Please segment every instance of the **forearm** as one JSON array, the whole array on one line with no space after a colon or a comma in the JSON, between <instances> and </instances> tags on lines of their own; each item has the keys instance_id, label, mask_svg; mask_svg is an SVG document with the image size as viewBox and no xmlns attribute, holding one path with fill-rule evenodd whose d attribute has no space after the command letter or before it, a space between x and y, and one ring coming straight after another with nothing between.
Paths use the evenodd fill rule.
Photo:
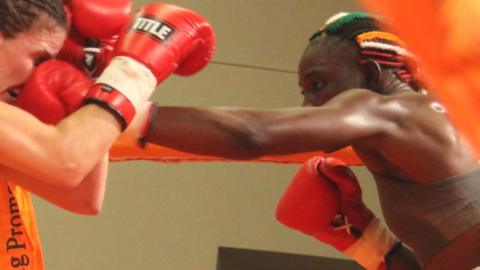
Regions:
<instances>
[{"instance_id":1,"label":"forearm","mask_svg":"<svg viewBox=\"0 0 480 270\"><path fill-rule=\"evenodd\" d=\"M95 105L90 105L84 107L62 121L56 127L56 132L53 143L55 143L57 137L61 142L56 150L59 155L63 155L61 162L67 160L66 164L73 164L79 175L80 180L95 166L108 151L120 133L120 127L119 123L111 113Z\"/></svg>"},{"instance_id":2,"label":"forearm","mask_svg":"<svg viewBox=\"0 0 480 270\"><path fill-rule=\"evenodd\" d=\"M248 113L243 113L231 108L212 108L206 109L190 107L157 107L148 129L146 136L146 142L173 148L187 152L205 155L217 156L235 159L247 159L256 157L261 155L257 134L261 134L259 122L248 116Z\"/></svg>"},{"instance_id":3,"label":"forearm","mask_svg":"<svg viewBox=\"0 0 480 270\"><path fill-rule=\"evenodd\" d=\"M61 178L56 180L54 184L59 184L63 187L76 187L83 179L108 151L110 147L120 133L120 127L117 121L112 114L101 108L95 105L91 105L84 107L62 121L55 127L54 135L46 138L45 140L54 144L44 149L47 154L51 149L54 152L50 156L56 155L55 163L60 167L60 171L65 173L60 174ZM52 163L46 160L47 165Z\"/></svg>"},{"instance_id":4,"label":"forearm","mask_svg":"<svg viewBox=\"0 0 480 270\"><path fill-rule=\"evenodd\" d=\"M183 107L157 107L147 125L146 141L152 143L196 154L216 156L232 159L251 159L263 156L283 155L316 151L331 152L340 149L367 138L372 139L375 135L384 134L388 130L394 132L391 119L398 119L398 113L389 111L387 116L383 109L366 109L361 105L352 106L352 99L363 98L369 99L374 104L380 103L377 96L372 96L369 90L360 91L354 95L340 98L330 104L319 107L298 107L266 110L258 109L225 107L207 108ZM377 106L383 108L386 106Z\"/></svg>"},{"instance_id":5,"label":"forearm","mask_svg":"<svg viewBox=\"0 0 480 270\"><path fill-rule=\"evenodd\" d=\"M291 108L268 110L220 107L214 108L170 107L158 107L149 127L147 135L147 142L177 149L182 151L205 155L218 156L233 159L250 159L264 156L281 155L314 151L330 152L344 147L370 131L370 127L363 127L349 123L340 117L338 112L334 110L315 108ZM339 128L331 129L332 125Z\"/></svg>"},{"instance_id":6,"label":"forearm","mask_svg":"<svg viewBox=\"0 0 480 270\"><path fill-rule=\"evenodd\" d=\"M101 159L120 132L117 121L109 112L94 105L84 107L62 121L56 126L45 125L31 115L11 106L2 104L2 112L0 116L0 133L4 141L0 146L2 155L0 162L6 166L49 184L64 187L73 187L79 184L85 176Z\"/></svg>"},{"instance_id":7,"label":"forearm","mask_svg":"<svg viewBox=\"0 0 480 270\"><path fill-rule=\"evenodd\" d=\"M93 169L81 182L78 186L69 189L47 184L43 181L29 176L4 166L0 166L0 180L13 183L62 208L74 213L86 215L93 215L98 214L101 210L103 203L108 170L108 157L106 154L102 159Z\"/></svg>"}]
</instances>

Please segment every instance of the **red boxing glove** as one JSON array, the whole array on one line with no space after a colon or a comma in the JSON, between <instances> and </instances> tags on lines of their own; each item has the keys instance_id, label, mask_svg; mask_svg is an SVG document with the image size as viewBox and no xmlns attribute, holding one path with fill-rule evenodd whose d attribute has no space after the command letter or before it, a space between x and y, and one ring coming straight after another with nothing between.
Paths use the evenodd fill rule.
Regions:
<instances>
[{"instance_id":1,"label":"red boxing glove","mask_svg":"<svg viewBox=\"0 0 480 270\"><path fill-rule=\"evenodd\" d=\"M202 69L209 61L212 55L214 47L214 34L211 26L206 19L194 12L177 6L165 4L150 4L140 10L128 31L120 35L114 53L114 57L109 65L98 79L96 84L89 93L86 103L93 102L110 109L116 116L123 128L130 123L139 107L148 99L156 86L172 73L176 71L183 75L190 75Z\"/></svg>"},{"instance_id":2,"label":"red boxing glove","mask_svg":"<svg viewBox=\"0 0 480 270\"><path fill-rule=\"evenodd\" d=\"M277 205L276 218L286 226L306 233L350 256L367 269L372 270L385 269L384 257L398 241L380 222L362 201L362 194L359 184L352 171L340 160L333 158L314 157L303 164Z\"/></svg>"},{"instance_id":3,"label":"red boxing glove","mask_svg":"<svg viewBox=\"0 0 480 270\"><path fill-rule=\"evenodd\" d=\"M64 60L73 64L80 69L85 71L90 77L97 78L108 64L112 57L115 44L118 38L118 34L125 28L130 20L129 18L132 4L130 0L97 0L83 1L74 0L70 1L66 1L65 8L71 23L71 28L69 34L56 58ZM103 24L99 27L98 22Z\"/></svg>"},{"instance_id":4,"label":"red boxing glove","mask_svg":"<svg viewBox=\"0 0 480 270\"><path fill-rule=\"evenodd\" d=\"M95 39L87 38L79 34L73 29L69 34L56 58L62 60L69 62L76 66L79 69L84 71L89 77L94 78L98 77L109 63L112 57L115 44L119 36L114 36L110 38L100 39Z\"/></svg>"},{"instance_id":5,"label":"red boxing glove","mask_svg":"<svg viewBox=\"0 0 480 270\"><path fill-rule=\"evenodd\" d=\"M109 38L121 32L122 30L130 20L132 4L132 0L71 0L67 1L67 7L71 10L72 18L72 25L78 32L81 36L97 39Z\"/></svg>"},{"instance_id":6,"label":"red boxing glove","mask_svg":"<svg viewBox=\"0 0 480 270\"><path fill-rule=\"evenodd\" d=\"M320 230L326 230L330 228L332 219L336 216L340 208L340 200L338 192L332 183L318 174L317 167L318 161L324 158L315 158L305 162L296 174L281 198L277 206L276 215L277 219L285 225L311 235Z\"/></svg>"},{"instance_id":7,"label":"red boxing glove","mask_svg":"<svg viewBox=\"0 0 480 270\"><path fill-rule=\"evenodd\" d=\"M84 73L80 71L72 65L66 62L58 60L49 60L36 67L28 80L23 87L15 101L12 104L29 112L34 115L43 122L49 124L55 124L83 105L83 100L93 83L88 79Z\"/></svg>"},{"instance_id":8,"label":"red boxing glove","mask_svg":"<svg viewBox=\"0 0 480 270\"><path fill-rule=\"evenodd\" d=\"M374 215L365 205L362 200L362 192L357 179L353 173L344 162L338 159L330 158L318 158L316 167L320 175L319 177L323 177L335 186L340 202L340 207L336 217L331 219L331 225L327 231L318 231L314 233L315 237L323 242L328 243L340 251L344 251L360 238L368 225L373 220Z\"/></svg>"},{"instance_id":9,"label":"red boxing glove","mask_svg":"<svg viewBox=\"0 0 480 270\"><path fill-rule=\"evenodd\" d=\"M134 59L143 64L154 73L157 79L157 84L161 82L169 75L174 72L180 75L190 75L198 71L208 64L213 54L215 39L212 27L207 20L198 14L190 10L169 4L151 4L142 8L137 14L128 32L121 36L118 45L115 49L115 55L120 55L127 56Z\"/></svg>"}]
</instances>

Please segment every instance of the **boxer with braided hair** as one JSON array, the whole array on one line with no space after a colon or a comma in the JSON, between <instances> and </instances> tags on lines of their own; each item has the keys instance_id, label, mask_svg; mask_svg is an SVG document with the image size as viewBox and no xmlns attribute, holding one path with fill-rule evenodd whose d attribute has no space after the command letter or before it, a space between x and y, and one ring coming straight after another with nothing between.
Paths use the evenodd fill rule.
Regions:
<instances>
[{"instance_id":1,"label":"boxer with braided hair","mask_svg":"<svg viewBox=\"0 0 480 270\"><path fill-rule=\"evenodd\" d=\"M256 157L318 151L329 152L351 146L375 178L384 216L391 230L404 244L399 246L391 233L378 222L362 202L360 190L353 176L340 161L318 158L308 161L300 170L280 201L276 217L287 226L311 235L349 255L368 269L449 269L470 270L480 264L480 170L477 159L467 142L451 123L443 106L422 87L411 56L396 36L385 31L374 17L361 13L342 13L330 18L323 27L310 38L298 65L298 76L304 107L268 110L227 107L214 108L146 106L144 112L121 138L126 143L133 138L133 144L139 136L145 142L165 146L192 153L236 159L252 159Z\"/></svg>"},{"instance_id":2,"label":"boxer with braided hair","mask_svg":"<svg viewBox=\"0 0 480 270\"><path fill-rule=\"evenodd\" d=\"M353 43L357 45L361 56L360 63L361 64L371 60L381 66L388 68L396 69L395 74L402 81L410 85L414 91L421 91L421 85L415 71L412 70L413 67L408 65L415 62L411 53L405 49L405 44L395 35L384 31L380 31L380 22L374 18L364 13L358 12L347 13L341 12L329 19L321 29L313 34L309 39L310 42L314 42L316 38L325 33L332 36L336 36Z\"/></svg>"}]
</instances>

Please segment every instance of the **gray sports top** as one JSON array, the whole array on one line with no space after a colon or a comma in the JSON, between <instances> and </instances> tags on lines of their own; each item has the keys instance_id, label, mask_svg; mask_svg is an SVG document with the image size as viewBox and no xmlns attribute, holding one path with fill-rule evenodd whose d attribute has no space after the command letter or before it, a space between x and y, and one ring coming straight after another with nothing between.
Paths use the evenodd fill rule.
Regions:
<instances>
[{"instance_id":1,"label":"gray sports top","mask_svg":"<svg viewBox=\"0 0 480 270\"><path fill-rule=\"evenodd\" d=\"M376 181L383 213L386 221L391 231L407 245L413 249L421 265L425 266L429 258L445 245L480 222L480 168L463 175L450 177L440 181L426 184L421 184L401 181L378 175L373 175Z\"/></svg>"}]
</instances>

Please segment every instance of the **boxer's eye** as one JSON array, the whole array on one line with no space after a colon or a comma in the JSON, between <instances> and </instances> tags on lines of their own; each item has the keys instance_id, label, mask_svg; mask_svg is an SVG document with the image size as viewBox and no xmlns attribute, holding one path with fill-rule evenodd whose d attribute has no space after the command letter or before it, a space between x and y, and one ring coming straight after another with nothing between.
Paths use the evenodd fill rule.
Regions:
<instances>
[{"instance_id":1,"label":"boxer's eye","mask_svg":"<svg viewBox=\"0 0 480 270\"><path fill-rule=\"evenodd\" d=\"M34 58L33 63L34 66L37 66L46 61L49 58L43 57L36 57L38 58Z\"/></svg>"},{"instance_id":2,"label":"boxer's eye","mask_svg":"<svg viewBox=\"0 0 480 270\"><path fill-rule=\"evenodd\" d=\"M19 93L21 89L21 87L17 86L9 88L7 91L6 91L9 98L9 102L11 102L15 101L18 96Z\"/></svg>"},{"instance_id":3,"label":"boxer's eye","mask_svg":"<svg viewBox=\"0 0 480 270\"><path fill-rule=\"evenodd\" d=\"M35 66L37 66L41 64L43 62L39 59L34 59L33 64Z\"/></svg>"},{"instance_id":4,"label":"boxer's eye","mask_svg":"<svg viewBox=\"0 0 480 270\"><path fill-rule=\"evenodd\" d=\"M314 94L321 90L324 86L326 84L322 81L318 80L312 80L314 81L306 82L306 83L301 85L301 94L303 95L310 94Z\"/></svg>"},{"instance_id":5,"label":"boxer's eye","mask_svg":"<svg viewBox=\"0 0 480 270\"><path fill-rule=\"evenodd\" d=\"M313 82L312 80L310 87L311 85L311 91L313 92L317 92L323 88L324 84L322 81L320 81L314 80Z\"/></svg>"},{"instance_id":6,"label":"boxer's eye","mask_svg":"<svg viewBox=\"0 0 480 270\"><path fill-rule=\"evenodd\" d=\"M36 66L37 66L46 61L52 58L52 56L50 54L46 53L40 53L42 54L35 55L33 58L33 65Z\"/></svg>"}]
</instances>

